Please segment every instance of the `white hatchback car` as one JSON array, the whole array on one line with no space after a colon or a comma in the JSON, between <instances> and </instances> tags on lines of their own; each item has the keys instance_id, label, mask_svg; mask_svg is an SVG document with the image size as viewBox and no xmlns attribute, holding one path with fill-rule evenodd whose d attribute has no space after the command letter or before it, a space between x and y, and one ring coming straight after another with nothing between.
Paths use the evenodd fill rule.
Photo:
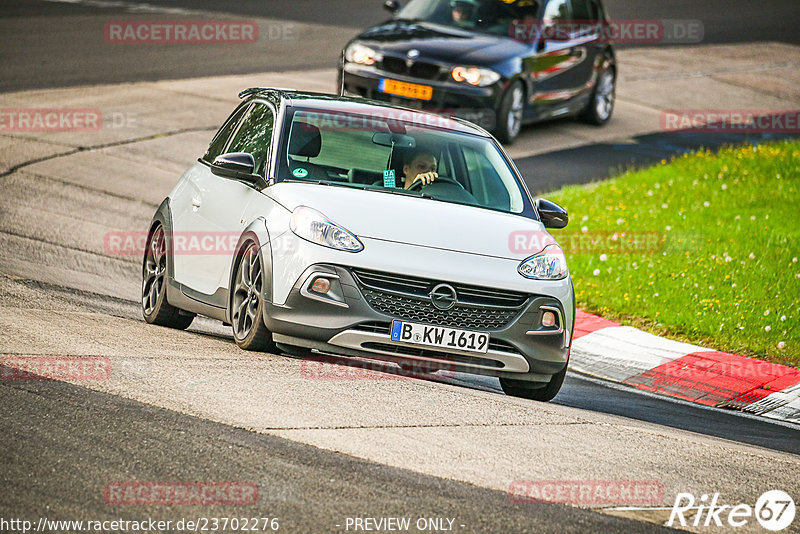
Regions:
<instances>
[{"instance_id":1,"label":"white hatchback car","mask_svg":"<svg viewBox=\"0 0 800 534\"><path fill-rule=\"evenodd\" d=\"M533 202L511 159L487 132L467 122L365 100L255 87L239 94L243 101L216 134L204 156L188 170L159 207L150 226L143 268L142 314L149 323L184 329L198 313L232 325L235 342L244 349L327 354L393 361L403 366L424 364L427 371L444 369L499 377L506 393L539 400L551 400L561 388L566 371L575 315L573 288L563 252L545 228L564 228L568 219L565 210L543 199ZM521 239L528 247L514 247Z\"/></svg>"}]
</instances>

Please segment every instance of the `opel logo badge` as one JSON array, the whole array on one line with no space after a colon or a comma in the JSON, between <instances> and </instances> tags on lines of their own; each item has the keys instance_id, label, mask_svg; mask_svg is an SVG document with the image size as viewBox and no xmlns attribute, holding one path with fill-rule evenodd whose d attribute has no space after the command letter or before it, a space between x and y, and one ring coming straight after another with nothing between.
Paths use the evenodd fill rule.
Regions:
<instances>
[{"instance_id":1,"label":"opel logo badge","mask_svg":"<svg viewBox=\"0 0 800 534\"><path fill-rule=\"evenodd\" d=\"M457 294L455 289L448 284L439 284L433 288L433 289L429 294L432 304L438 309L444 311L448 310L454 307L457 301Z\"/></svg>"},{"instance_id":2,"label":"opel logo badge","mask_svg":"<svg viewBox=\"0 0 800 534\"><path fill-rule=\"evenodd\" d=\"M417 58L420 54L419 50L415 49L410 49L407 53L407 57L413 59Z\"/></svg>"}]
</instances>

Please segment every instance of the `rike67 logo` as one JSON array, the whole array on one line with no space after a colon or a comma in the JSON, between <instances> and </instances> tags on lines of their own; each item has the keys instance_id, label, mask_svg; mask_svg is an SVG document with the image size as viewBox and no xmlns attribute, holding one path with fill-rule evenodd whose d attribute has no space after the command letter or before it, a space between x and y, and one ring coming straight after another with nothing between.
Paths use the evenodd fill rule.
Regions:
<instances>
[{"instance_id":1,"label":"rike67 logo","mask_svg":"<svg viewBox=\"0 0 800 534\"><path fill-rule=\"evenodd\" d=\"M751 522L753 518L765 529L772 531L782 531L791 525L794 520L796 511L794 500L786 492L779 490L771 490L762 494L757 500L754 507L745 503L734 505L719 503L719 493L715 493L710 497L705 493L698 499L690 493L679 493L676 497L670 516L666 526L697 527L742 527Z\"/></svg>"}]
</instances>

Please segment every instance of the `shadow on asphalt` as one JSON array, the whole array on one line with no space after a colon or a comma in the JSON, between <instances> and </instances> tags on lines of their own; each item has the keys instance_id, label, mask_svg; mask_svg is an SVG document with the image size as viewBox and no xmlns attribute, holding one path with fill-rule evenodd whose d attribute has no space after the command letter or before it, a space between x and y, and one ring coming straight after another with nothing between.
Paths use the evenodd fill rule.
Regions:
<instances>
[{"instance_id":1,"label":"shadow on asphalt","mask_svg":"<svg viewBox=\"0 0 800 534\"><path fill-rule=\"evenodd\" d=\"M794 454L800 454L800 429L765 420L745 416L726 410L703 407L643 393L632 388L586 377L577 373L569 373L561 391L552 403L604 414L626 417L631 419ZM316 355L285 355L303 361L301 371L306 378L339 380L380 379L423 379L461 387L504 395L497 378L459 373L444 369L437 372L421 364L403 367L393 363L367 359Z\"/></svg>"}]
</instances>

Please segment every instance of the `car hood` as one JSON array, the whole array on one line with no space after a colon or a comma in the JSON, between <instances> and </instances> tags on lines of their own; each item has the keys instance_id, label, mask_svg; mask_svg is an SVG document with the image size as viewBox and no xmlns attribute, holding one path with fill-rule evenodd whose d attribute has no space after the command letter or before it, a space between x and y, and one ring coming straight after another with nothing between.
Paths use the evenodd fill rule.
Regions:
<instances>
[{"instance_id":1,"label":"car hood","mask_svg":"<svg viewBox=\"0 0 800 534\"><path fill-rule=\"evenodd\" d=\"M556 242L539 222L525 217L439 201L380 192L308 183L282 182L269 188L266 193L290 211L301 205L313 208L360 238L376 239L420 246L515 260L522 260L540 251L548 244Z\"/></svg>"},{"instance_id":2,"label":"car hood","mask_svg":"<svg viewBox=\"0 0 800 534\"><path fill-rule=\"evenodd\" d=\"M449 63L459 63L489 67L521 55L530 47L524 44L509 38L468 31L458 28L429 23L394 20L365 31L355 39L382 52L405 57L409 50L415 49L420 52L420 58Z\"/></svg>"}]
</instances>

